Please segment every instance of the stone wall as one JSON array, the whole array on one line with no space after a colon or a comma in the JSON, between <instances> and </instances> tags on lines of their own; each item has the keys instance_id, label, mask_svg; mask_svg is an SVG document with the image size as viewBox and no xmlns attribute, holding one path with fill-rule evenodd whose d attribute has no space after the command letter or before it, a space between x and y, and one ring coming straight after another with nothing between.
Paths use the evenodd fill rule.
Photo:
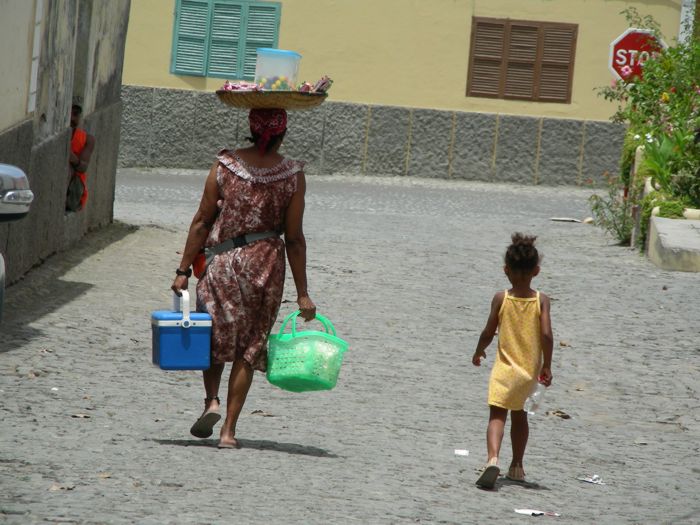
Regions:
<instances>
[{"instance_id":1,"label":"stone wall","mask_svg":"<svg viewBox=\"0 0 700 525\"><path fill-rule=\"evenodd\" d=\"M8 284L15 281L30 269L52 254L75 245L87 231L110 223L112 219L122 105L120 90L124 47L129 9L129 1L95 3L90 0L58 0L47 3L41 46L36 109L27 119L8 129L0 131L0 162L17 165L27 173L35 199L27 216L20 221L0 224L0 249L6 260ZM88 170L89 199L85 209L77 213L65 213L65 206L71 133L69 125L71 104L74 94L83 97L83 128L96 137L96 144Z\"/></svg>"},{"instance_id":2,"label":"stone wall","mask_svg":"<svg viewBox=\"0 0 700 525\"><path fill-rule=\"evenodd\" d=\"M604 172L617 173L624 132L620 126L600 121L585 121L354 104L329 101L311 111L289 112L289 132L283 145L283 154L308 161L307 172L311 174L337 174L429 177L532 184L563 185L602 184ZM246 111L224 107L212 93L133 86L122 86L124 109L119 159L119 166L130 167L208 168L218 148L242 146L248 133Z\"/></svg>"}]
</instances>

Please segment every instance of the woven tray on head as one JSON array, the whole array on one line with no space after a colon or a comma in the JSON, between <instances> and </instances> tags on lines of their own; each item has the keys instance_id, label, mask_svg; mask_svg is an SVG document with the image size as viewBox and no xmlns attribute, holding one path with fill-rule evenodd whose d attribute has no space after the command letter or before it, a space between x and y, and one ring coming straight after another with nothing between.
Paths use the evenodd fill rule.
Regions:
<instances>
[{"instance_id":1,"label":"woven tray on head","mask_svg":"<svg viewBox=\"0 0 700 525\"><path fill-rule=\"evenodd\" d=\"M320 105L327 97L327 93L308 93L296 91L238 91L218 90L216 93L218 97L223 103L234 107L248 109L253 109L276 108L290 110L309 109Z\"/></svg>"}]
</instances>

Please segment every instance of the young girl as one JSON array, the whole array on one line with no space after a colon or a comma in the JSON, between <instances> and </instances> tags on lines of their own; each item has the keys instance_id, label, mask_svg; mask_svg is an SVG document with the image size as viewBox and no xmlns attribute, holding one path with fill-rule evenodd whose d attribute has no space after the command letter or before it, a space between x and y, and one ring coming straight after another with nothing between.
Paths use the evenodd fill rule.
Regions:
<instances>
[{"instance_id":1,"label":"young girl","mask_svg":"<svg viewBox=\"0 0 700 525\"><path fill-rule=\"evenodd\" d=\"M511 437L513 456L507 476L511 480L524 481L523 458L529 434L527 414L523 409L525 401L538 381L548 387L552 382L551 364L553 345L550 316L550 300L546 295L531 288L531 281L540 271L538 251L534 245L536 237L515 233L505 255L504 271L512 286L509 290L496 293L492 301L490 314L485 327L480 336L472 361L478 367L486 356L485 350L499 331L498 350L489 383L488 400L490 415L487 431L488 461L476 485L485 488L493 488L500 472L498 459L508 412L511 411Z\"/></svg>"}]
</instances>

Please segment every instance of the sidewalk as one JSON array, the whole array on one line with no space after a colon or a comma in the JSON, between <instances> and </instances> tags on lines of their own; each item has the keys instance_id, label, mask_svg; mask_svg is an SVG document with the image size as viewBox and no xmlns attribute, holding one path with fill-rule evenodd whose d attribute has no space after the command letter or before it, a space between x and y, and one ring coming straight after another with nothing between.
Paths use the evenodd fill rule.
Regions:
<instances>
[{"instance_id":1,"label":"sidewalk","mask_svg":"<svg viewBox=\"0 0 700 525\"><path fill-rule=\"evenodd\" d=\"M88 236L77 251L53 257L8 290L0 351L0 394L3 400L0 439L0 512L6 523L314 523L525 523L515 507L559 511L558 523L693 523L700 519L700 467L696 446L700 439L698 310L693 308L700 290L696 274L661 271L636 252L610 244L599 229L583 224L552 222L549 217L586 216L586 193L582 190L394 179L310 179L306 224L311 295L350 345L335 391L294 395L274 388L258 373L239 425L242 450L219 451L214 440L196 440L187 431L201 411L203 393L197 372L163 372L151 365L149 312L170 304L168 286L187 232L179 226L133 227L117 224ZM487 350L487 366L476 370L469 361L495 291L507 287L500 262L511 231L537 232L544 259L536 285L551 296L555 338L554 385L544 398L549 415L532 418L525 468L532 485L525 487L503 480L493 493L475 488L476 470L485 461L486 386L496 344ZM590 485L575 478L599 474L607 485ZM506 434L501 465L507 468L511 453ZM295 299L289 271L285 299ZM457 448L470 450L467 458L453 455ZM295 306L285 301L280 318Z\"/></svg>"}]
</instances>

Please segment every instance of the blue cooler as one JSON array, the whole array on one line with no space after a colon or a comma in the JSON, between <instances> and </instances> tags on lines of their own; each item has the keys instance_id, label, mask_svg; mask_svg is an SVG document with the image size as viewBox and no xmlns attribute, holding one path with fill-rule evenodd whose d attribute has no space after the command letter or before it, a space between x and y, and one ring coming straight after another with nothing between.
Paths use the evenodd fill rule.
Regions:
<instances>
[{"instance_id":1,"label":"blue cooler","mask_svg":"<svg viewBox=\"0 0 700 525\"><path fill-rule=\"evenodd\" d=\"M152 363L164 370L207 370L210 366L210 346L212 321L209 313L189 312L189 293L183 289L181 302L175 295L176 305L172 311L165 310L155 311L151 313L152 337ZM181 308L176 304L181 303Z\"/></svg>"}]
</instances>

